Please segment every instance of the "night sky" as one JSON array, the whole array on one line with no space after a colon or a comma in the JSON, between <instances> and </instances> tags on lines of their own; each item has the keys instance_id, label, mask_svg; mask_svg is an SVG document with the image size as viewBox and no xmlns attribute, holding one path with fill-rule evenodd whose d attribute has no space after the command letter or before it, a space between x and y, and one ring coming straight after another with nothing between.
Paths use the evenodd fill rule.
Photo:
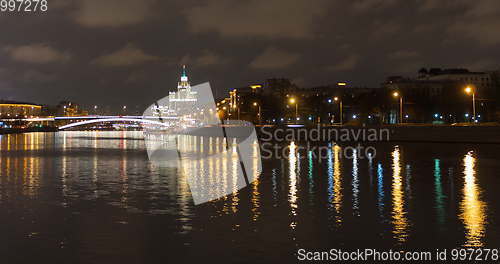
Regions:
<instances>
[{"instance_id":1,"label":"night sky","mask_svg":"<svg viewBox=\"0 0 500 264\"><path fill-rule=\"evenodd\" d=\"M472 70L498 70L500 65L500 1L496 0L364 0L342 1L316 0L252 0L238 1L218 0L214 1L118 0L49 0L49 12L20 14L0 12L0 98L49 104L54 104L61 100L73 100L82 104L115 105L148 105L175 88L180 74L180 65L187 64L192 85L208 81L220 92L276 77L287 77L303 88L343 81L359 86L378 87L388 75L415 75L420 67L466 67Z\"/></svg>"}]
</instances>

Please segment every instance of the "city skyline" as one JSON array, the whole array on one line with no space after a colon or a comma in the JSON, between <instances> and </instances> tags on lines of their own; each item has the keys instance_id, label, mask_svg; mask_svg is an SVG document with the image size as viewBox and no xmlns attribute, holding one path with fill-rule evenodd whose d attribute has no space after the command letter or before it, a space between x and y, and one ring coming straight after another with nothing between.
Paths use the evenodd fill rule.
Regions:
<instances>
[{"instance_id":1,"label":"city skyline","mask_svg":"<svg viewBox=\"0 0 500 264\"><path fill-rule=\"evenodd\" d=\"M494 1L471 3L467 1L414 1L404 2L375 0L348 2L315 1L314 6L303 0L287 1L253 1L240 5L225 1L214 3L155 1L108 1L104 4L91 0L51 1L50 13L29 16L9 15L5 13L0 16L7 39L0 40L0 98L6 100L31 101L44 104L55 104L61 100L71 100L83 104L142 105L174 88L178 78L180 65L187 64L193 83L210 81L217 93L225 93L231 88L243 86L275 77L289 78L301 87L313 87L345 80L355 86L377 87L389 75L412 75L422 67L465 68L475 71L499 69L495 59L500 56L498 46L500 41L496 33L498 3Z\"/></svg>"},{"instance_id":2,"label":"city skyline","mask_svg":"<svg viewBox=\"0 0 500 264\"><path fill-rule=\"evenodd\" d=\"M500 204L495 196L500 185L498 152L500 145L500 0L141 0L0 0L0 177L0 215L2 259L5 263L207 263L219 263L376 262L498 262L500 258Z\"/></svg>"}]
</instances>

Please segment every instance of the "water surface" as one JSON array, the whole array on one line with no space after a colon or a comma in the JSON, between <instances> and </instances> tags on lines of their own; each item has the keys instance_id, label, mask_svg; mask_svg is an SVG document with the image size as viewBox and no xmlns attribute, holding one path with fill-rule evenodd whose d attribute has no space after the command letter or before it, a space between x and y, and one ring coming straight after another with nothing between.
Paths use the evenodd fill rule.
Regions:
<instances>
[{"instance_id":1,"label":"water surface","mask_svg":"<svg viewBox=\"0 0 500 264\"><path fill-rule=\"evenodd\" d=\"M346 146L329 144L326 158L318 161L311 152L296 152L300 143L286 143L291 150L283 159L263 159L263 172L258 181L235 194L216 201L194 206L186 179L179 169L160 169L149 163L141 132L60 132L0 136L0 242L3 259L7 263L26 263L36 261L57 263L147 263L180 260L211 260L223 262L266 262L294 259L298 248L315 250L335 248L351 249L360 248L392 248L419 249L452 248L465 246L495 248L500 246L498 193L500 164L497 157L500 145L393 143L376 143L377 155L373 158L348 159L341 154ZM217 173L232 173L214 161L210 169Z\"/></svg>"}]
</instances>

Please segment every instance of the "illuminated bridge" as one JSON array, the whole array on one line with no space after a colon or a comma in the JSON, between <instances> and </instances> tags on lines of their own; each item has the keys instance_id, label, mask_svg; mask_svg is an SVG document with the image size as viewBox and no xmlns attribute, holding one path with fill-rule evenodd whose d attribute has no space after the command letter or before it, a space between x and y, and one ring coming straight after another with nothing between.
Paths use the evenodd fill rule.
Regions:
<instances>
[{"instance_id":1,"label":"illuminated bridge","mask_svg":"<svg viewBox=\"0 0 500 264\"><path fill-rule=\"evenodd\" d=\"M0 121L5 122L14 122L18 121L31 122L45 122L68 121L75 121L72 123L67 124L57 127L61 130L70 128L80 126L96 123L111 122L117 123L126 122L130 122L143 123L162 126L170 126L170 122L164 122L167 121L174 121L180 119L177 117L162 117L162 118L150 116L151 117L145 116L66 116L62 117L57 117L35 118L22 118L0 119Z\"/></svg>"}]
</instances>

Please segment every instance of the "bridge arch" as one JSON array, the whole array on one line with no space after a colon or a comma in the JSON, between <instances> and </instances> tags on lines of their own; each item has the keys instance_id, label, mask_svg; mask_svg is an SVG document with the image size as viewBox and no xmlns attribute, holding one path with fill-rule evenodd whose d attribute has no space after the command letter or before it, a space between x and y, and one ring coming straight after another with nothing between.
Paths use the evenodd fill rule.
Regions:
<instances>
[{"instance_id":1,"label":"bridge arch","mask_svg":"<svg viewBox=\"0 0 500 264\"><path fill-rule=\"evenodd\" d=\"M167 123L163 123L163 122L145 119L120 118L107 118L105 119L99 119L87 120L73 123L59 127L59 130L63 130L74 127L79 126L95 123L108 122L129 122L144 123L162 126L168 127L171 126Z\"/></svg>"}]
</instances>

